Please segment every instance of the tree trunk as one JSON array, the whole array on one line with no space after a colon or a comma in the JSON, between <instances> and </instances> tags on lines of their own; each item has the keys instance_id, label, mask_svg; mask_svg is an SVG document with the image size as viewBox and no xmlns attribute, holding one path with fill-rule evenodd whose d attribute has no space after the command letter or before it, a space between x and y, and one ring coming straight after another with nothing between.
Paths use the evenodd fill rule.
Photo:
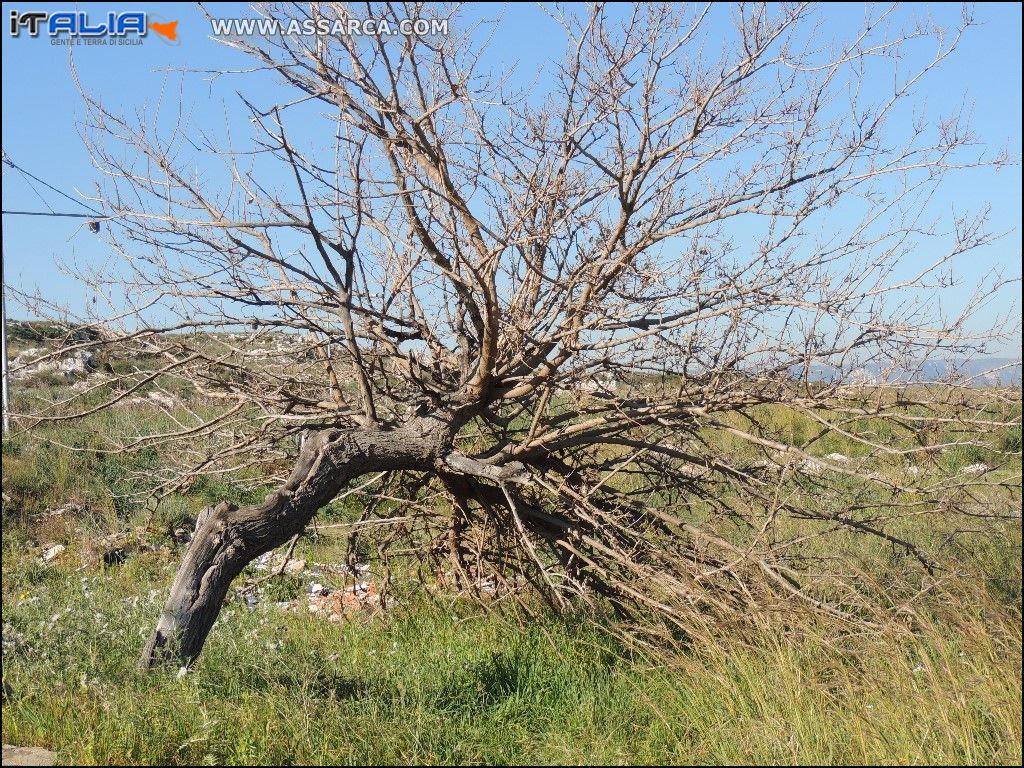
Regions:
<instances>
[{"instance_id":1,"label":"tree trunk","mask_svg":"<svg viewBox=\"0 0 1024 768\"><path fill-rule=\"evenodd\" d=\"M167 661L187 665L196 660L221 609L231 582L253 559L281 545L303 529L320 508L329 502L347 483L364 473L387 470L434 470L440 466L447 453L453 431L452 421L436 417L423 417L397 430L326 430L307 440L288 480L260 504L242 508L226 503L204 509L197 520L195 533L188 546L160 618L141 656L140 667L148 668Z\"/></svg>"}]
</instances>

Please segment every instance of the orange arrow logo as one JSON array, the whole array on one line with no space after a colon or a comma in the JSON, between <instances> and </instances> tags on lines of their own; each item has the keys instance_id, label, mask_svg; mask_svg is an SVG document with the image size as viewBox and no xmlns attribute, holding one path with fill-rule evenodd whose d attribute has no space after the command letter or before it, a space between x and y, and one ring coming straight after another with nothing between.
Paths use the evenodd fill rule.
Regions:
<instances>
[{"instance_id":1,"label":"orange arrow logo","mask_svg":"<svg viewBox=\"0 0 1024 768\"><path fill-rule=\"evenodd\" d=\"M177 37L176 29L178 24L178 21L164 23L154 22L149 23L149 28L171 41L176 41Z\"/></svg>"}]
</instances>

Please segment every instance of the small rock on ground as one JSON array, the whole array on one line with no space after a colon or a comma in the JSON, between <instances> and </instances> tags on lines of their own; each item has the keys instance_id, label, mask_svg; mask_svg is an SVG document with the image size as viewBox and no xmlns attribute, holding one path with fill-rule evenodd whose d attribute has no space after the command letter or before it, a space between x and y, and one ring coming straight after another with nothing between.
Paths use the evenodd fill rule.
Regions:
<instances>
[{"instance_id":1,"label":"small rock on ground","mask_svg":"<svg viewBox=\"0 0 1024 768\"><path fill-rule=\"evenodd\" d=\"M54 765L56 758L56 753L46 749L35 747L21 747L4 744L2 748L2 766L49 766Z\"/></svg>"},{"instance_id":2,"label":"small rock on ground","mask_svg":"<svg viewBox=\"0 0 1024 768\"><path fill-rule=\"evenodd\" d=\"M54 544L46 547L40 557L40 559L44 564L48 564L61 555L67 547L61 544Z\"/></svg>"}]
</instances>

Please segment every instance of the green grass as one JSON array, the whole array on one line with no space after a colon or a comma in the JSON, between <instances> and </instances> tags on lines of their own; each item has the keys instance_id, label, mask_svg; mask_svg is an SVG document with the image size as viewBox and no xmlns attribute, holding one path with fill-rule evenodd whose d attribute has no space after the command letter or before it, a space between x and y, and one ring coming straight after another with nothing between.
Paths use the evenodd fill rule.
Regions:
<instances>
[{"instance_id":1,"label":"green grass","mask_svg":"<svg viewBox=\"0 0 1024 768\"><path fill-rule=\"evenodd\" d=\"M385 614L359 615L335 625L306 610L310 574L270 580L255 611L233 595L194 671L179 680L174 669L140 673L134 666L182 554L160 531L187 524L201 506L224 499L247 502L265 493L253 474L236 481L208 478L164 500L155 515L134 494L163 459L151 450L131 456L87 452L107 445L110 437L164 427L159 410L147 408L94 414L72 426L43 427L31 442L21 435L3 442L3 677L14 693L3 701L3 743L54 748L64 763L196 764L605 763L711 764L720 763L1021 763L1021 549L1019 520L950 535L942 516L930 516L923 531L961 570L928 582L886 543L842 531L826 543L852 556L895 596L927 587L926 598L903 626L868 633L794 613L752 635L697 641L654 658L628 651L588 618L545 615L524 623L460 603L435 604L414 592ZM1020 428L1012 427L947 451L924 471L953 473L985 460L1019 484L1011 503L1019 506ZM771 405L757 414L768 431L792 446L812 440L821 428L805 415ZM859 495L870 505L877 490L833 479L828 487L793 488L807 505L840 505ZM97 539L113 531L139 536L154 546L106 568L96 555ZM311 563L340 563L345 537L325 532L301 539L296 555ZM861 456L861 445L836 433L813 442L813 453ZM321 520L351 520L360 510L354 496L324 509ZM882 441L910 441L880 422L862 425ZM39 551L54 541L69 547L51 566L40 564ZM758 454L736 437L717 435L718 449ZM80 506L62 515L45 514L72 501ZM730 532L741 544L749 530Z\"/></svg>"},{"instance_id":2,"label":"green grass","mask_svg":"<svg viewBox=\"0 0 1024 768\"><path fill-rule=\"evenodd\" d=\"M655 661L624 652L590 622L550 617L525 625L456 605L450 609L421 602L336 625L308 614L302 601L285 611L272 604L306 589L301 579L284 579L252 613L237 598L228 604L195 671L179 680L173 670L138 673L133 667L177 560L167 549L137 555L119 567L82 566L81 548L72 546L52 567L42 567L24 533L4 528L4 678L15 694L3 707L3 741L54 748L64 762L165 764L278 763L956 763L1019 763L1021 752L1021 626L1003 606L974 599L974 611L949 612L909 633L846 635L824 628L695 647ZM304 541L299 554L312 559L329 556L329 547Z\"/></svg>"}]
</instances>

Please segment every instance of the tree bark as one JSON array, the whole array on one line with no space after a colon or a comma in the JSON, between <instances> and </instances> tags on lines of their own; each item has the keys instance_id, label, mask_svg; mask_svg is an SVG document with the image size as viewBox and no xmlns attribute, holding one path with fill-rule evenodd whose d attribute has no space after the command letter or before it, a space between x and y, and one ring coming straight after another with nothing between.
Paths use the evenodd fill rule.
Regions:
<instances>
[{"instance_id":1,"label":"tree bark","mask_svg":"<svg viewBox=\"0 0 1024 768\"><path fill-rule=\"evenodd\" d=\"M157 625L145 647L139 662L142 669L172 662L188 666L198 657L221 609L231 583L250 561L288 541L292 536L302 531L313 516L353 479L369 472L388 470L433 470L441 466L449 451L454 426L450 418L423 417L397 430L325 430L306 441L289 479L260 504L241 508L225 502L203 510L197 519L195 533L188 546Z\"/></svg>"}]
</instances>

